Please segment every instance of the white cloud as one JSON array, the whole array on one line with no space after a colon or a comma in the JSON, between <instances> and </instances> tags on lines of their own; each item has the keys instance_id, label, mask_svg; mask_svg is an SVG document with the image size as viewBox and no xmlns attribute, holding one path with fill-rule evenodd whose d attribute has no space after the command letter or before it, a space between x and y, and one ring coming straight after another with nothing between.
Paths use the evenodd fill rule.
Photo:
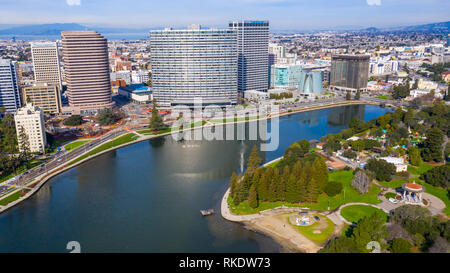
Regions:
<instances>
[{"instance_id":1,"label":"white cloud","mask_svg":"<svg viewBox=\"0 0 450 273\"><path fill-rule=\"evenodd\" d=\"M373 5L380 6L381 4L381 0L366 0L367 4L371 6L375 6Z\"/></svg>"},{"instance_id":2,"label":"white cloud","mask_svg":"<svg viewBox=\"0 0 450 273\"><path fill-rule=\"evenodd\" d=\"M66 3L70 6L80 6L81 4L81 0L66 0Z\"/></svg>"}]
</instances>

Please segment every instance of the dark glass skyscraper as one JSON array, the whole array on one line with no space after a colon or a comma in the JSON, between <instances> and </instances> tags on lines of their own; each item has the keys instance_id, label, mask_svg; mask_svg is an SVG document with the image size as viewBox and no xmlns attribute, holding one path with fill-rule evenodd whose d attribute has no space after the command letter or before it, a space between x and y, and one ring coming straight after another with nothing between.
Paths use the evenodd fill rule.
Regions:
<instances>
[{"instance_id":1,"label":"dark glass skyscraper","mask_svg":"<svg viewBox=\"0 0 450 273\"><path fill-rule=\"evenodd\" d=\"M331 80L330 87L335 90L349 91L356 92L359 88L359 90L364 91L367 87L369 68L369 55L338 55L332 57L331 76Z\"/></svg>"}]
</instances>

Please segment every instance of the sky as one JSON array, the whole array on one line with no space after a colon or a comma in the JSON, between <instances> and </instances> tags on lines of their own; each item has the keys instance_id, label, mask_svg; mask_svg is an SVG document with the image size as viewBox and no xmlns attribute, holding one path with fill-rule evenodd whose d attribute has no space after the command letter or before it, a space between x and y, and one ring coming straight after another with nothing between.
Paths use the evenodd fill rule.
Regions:
<instances>
[{"instance_id":1,"label":"sky","mask_svg":"<svg viewBox=\"0 0 450 273\"><path fill-rule=\"evenodd\" d=\"M183 27L189 24L197 23L203 26L226 27L229 21L246 19L269 20L271 29L280 30L306 30L329 29L344 27L380 27L403 26L439 22L450 20L450 1L446 0L0 0L0 24L34 24L57 23L77 23L90 26L136 28L159 27Z\"/></svg>"}]
</instances>

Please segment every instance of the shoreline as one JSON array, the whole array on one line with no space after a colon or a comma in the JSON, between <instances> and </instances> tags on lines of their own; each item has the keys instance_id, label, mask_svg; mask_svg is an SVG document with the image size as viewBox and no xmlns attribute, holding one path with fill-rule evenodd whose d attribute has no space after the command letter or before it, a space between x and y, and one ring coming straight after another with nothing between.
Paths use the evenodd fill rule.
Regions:
<instances>
[{"instance_id":1,"label":"shoreline","mask_svg":"<svg viewBox=\"0 0 450 273\"><path fill-rule=\"evenodd\" d=\"M37 177L20 188L28 188L28 185L36 184L32 189L23 196L14 201L9 203L5 206L0 206L0 214L4 212L31 197L50 179L62 173L105 153L144 141L167 136L175 132L168 132L157 135L145 135L137 133L137 131L132 131L139 137L136 140L115 146L85 158L72 164L69 163L88 153L98 147L93 147L92 149L85 152L70 161L50 172ZM207 124L192 128L182 129L174 133L185 132L204 128L227 125L228 124L236 124L252 122L263 120L269 120L274 118L312 111L336 107L354 105L380 105L380 103L369 101L362 101L346 101L325 105L315 106L294 110L290 112L283 112L273 116L259 118L251 120L247 120L228 122L217 124ZM102 145L124 135L120 134L112 139L102 144ZM124 131L124 133L131 133L128 131Z\"/></svg>"}]
</instances>

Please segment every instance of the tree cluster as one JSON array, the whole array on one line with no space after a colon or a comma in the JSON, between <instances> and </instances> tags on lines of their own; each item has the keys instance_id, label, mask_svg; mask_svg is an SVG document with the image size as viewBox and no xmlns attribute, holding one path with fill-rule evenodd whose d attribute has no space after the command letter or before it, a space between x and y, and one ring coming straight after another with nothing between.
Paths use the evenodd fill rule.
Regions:
<instances>
[{"instance_id":1,"label":"tree cluster","mask_svg":"<svg viewBox=\"0 0 450 273\"><path fill-rule=\"evenodd\" d=\"M63 123L64 125L71 126L77 126L82 124L83 122L83 120L81 116L79 115L71 115L71 116L65 119Z\"/></svg>"},{"instance_id":2,"label":"tree cluster","mask_svg":"<svg viewBox=\"0 0 450 273\"><path fill-rule=\"evenodd\" d=\"M371 172L378 181L389 181L392 179L392 175L396 173L396 169L395 165L386 161L381 159L379 160L373 158L368 160L367 164L365 165L365 169Z\"/></svg>"}]
</instances>

